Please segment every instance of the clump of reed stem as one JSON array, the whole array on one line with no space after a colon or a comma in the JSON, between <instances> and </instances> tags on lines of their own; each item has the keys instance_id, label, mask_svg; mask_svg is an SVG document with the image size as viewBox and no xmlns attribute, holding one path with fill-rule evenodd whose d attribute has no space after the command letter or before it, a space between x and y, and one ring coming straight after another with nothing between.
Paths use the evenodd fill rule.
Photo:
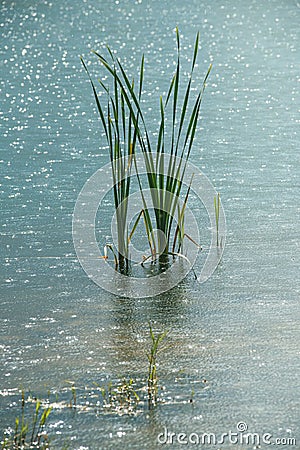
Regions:
<instances>
[{"instance_id":1,"label":"clump of reed stem","mask_svg":"<svg viewBox=\"0 0 300 450\"><path fill-rule=\"evenodd\" d=\"M108 145L112 170L114 198L117 219L118 237L118 265L121 270L129 265L128 246L133 233L128 234L127 216L132 166L135 165L143 206L137 220L143 215L147 238L153 260L158 258L160 262L165 263L170 253L175 254L171 249L173 239L173 250L177 244L180 252L185 235L184 230L184 216L189 190L180 208L180 197L185 178L186 169L194 141L206 82L212 66L210 65L201 85L196 93L191 94L191 88L199 47L199 33L196 34L190 76L184 91L183 102L179 105L181 72L179 31L176 27L177 57L176 70L171 80L165 100L159 97L159 127L156 141L152 142L142 107L142 92L144 77L144 54L141 58L139 81L137 86L130 78L119 59L114 56L112 51L108 48L109 60L95 50L94 53L108 74L114 92L110 92L109 87L100 79L99 83L107 98L106 108L104 108L102 97L97 91L84 61L82 63L89 77ZM146 189L150 189L152 205L147 205L143 191L144 187L136 160L137 147L142 153L147 171L147 184ZM169 141L165 138L167 124L166 115L168 111L171 116L169 135ZM177 225L174 225L174 215L178 216ZM150 212L151 208L154 212L154 224ZM155 237L154 228L158 231Z\"/></svg>"}]
</instances>

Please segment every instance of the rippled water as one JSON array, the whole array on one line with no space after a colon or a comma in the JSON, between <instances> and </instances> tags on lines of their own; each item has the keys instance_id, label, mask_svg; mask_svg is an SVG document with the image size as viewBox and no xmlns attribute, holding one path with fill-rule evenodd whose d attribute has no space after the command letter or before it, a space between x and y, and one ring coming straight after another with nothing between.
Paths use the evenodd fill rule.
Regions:
<instances>
[{"instance_id":1,"label":"rippled water","mask_svg":"<svg viewBox=\"0 0 300 450\"><path fill-rule=\"evenodd\" d=\"M246 421L249 431L299 439L299 134L299 3L295 1L215 1L205 2L103 0L23 1L1 1L1 116L1 182L1 303L0 430L13 423L17 410L10 405L19 400L21 386L43 397L49 388L64 397L68 379L74 381L78 389L126 376L142 380L147 371L145 348L149 347L148 320L152 320L156 332L170 328L169 350L162 354L158 368L164 402L149 412L145 406L134 416L88 412L75 414L68 410L53 412L50 422L54 448L62 448L64 440L71 439L70 448L110 449L125 448L158 448L156 437L166 425L174 433L211 432L220 434L235 430L237 422ZM201 31L201 48L197 78L201 81L210 61L213 67L203 104L200 132L191 159L210 179L221 194L227 218L227 244L222 262L211 279L200 287L190 275L170 292L154 298L135 300L118 298L103 291L87 279L76 258L71 235L72 215L76 199L84 183L108 158L102 139L90 86L79 59L82 54L96 77L100 69L90 51L109 44L134 74L143 52L146 60L145 98L155 133L158 96L165 91L173 71L176 45L174 31L177 24L181 34L183 68L188 72L195 33ZM250 449L253 445L234 445L233 448ZM220 448L231 448L228 442Z\"/></svg>"}]
</instances>

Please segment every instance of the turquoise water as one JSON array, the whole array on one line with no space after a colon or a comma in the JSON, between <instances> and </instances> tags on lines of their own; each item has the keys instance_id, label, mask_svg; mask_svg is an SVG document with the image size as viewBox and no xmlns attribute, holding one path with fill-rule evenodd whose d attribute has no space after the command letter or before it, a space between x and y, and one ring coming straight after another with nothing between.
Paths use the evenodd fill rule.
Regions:
<instances>
[{"instance_id":1,"label":"turquoise water","mask_svg":"<svg viewBox=\"0 0 300 450\"><path fill-rule=\"evenodd\" d=\"M299 2L270 1L174 2L140 1L25 1L1 1L1 115L0 196L1 206L1 301L0 430L14 423L21 386L44 398L48 389L64 399L69 397L67 380L72 380L82 395L86 385L91 390L94 382L102 384L132 376L141 385L147 371L145 351L149 346L148 321L152 320L155 331L171 330L168 340L170 348L161 354L158 368L162 402L150 412L144 403L133 416L125 414L85 412L55 409L51 414L49 434L58 450L69 439L71 449L159 448L156 436L166 428L176 433L225 433L235 429L238 422L247 422L249 432L269 433L278 438L298 438L299 445L299 183L299 47ZM221 195L227 219L227 243L222 261L214 275L200 286L191 274L171 291L154 298L129 300L116 297L102 290L88 279L76 258L72 238L72 215L77 197L86 180L108 160L90 86L79 59L82 54L96 77L101 70L89 50L102 48L108 42L134 74L143 52L146 60L145 98L154 134L159 94L164 92L173 73L176 45L174 30L177 24L181 35L183 68L188 72L195 33L200 30L201 47L196 81L201 81L211 61L213 66L203 103L201 122L191 160L209 177ZM251 449L253 445L227 443L219 448Z\"/></svg>"}]
</instances>

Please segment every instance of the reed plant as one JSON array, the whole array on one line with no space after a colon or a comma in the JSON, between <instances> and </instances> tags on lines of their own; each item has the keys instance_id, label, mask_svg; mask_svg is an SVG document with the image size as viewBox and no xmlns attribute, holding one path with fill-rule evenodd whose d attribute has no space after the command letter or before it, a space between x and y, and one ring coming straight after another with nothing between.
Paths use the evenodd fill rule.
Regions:
<instances>
[{"instance_id":1,"label":"reed plant","mask_svg":"<svg viewBox=\"0 0 300 450\"><path fill-rule=\"evenodd\" d=\"M158 353L162 351L161 342L167 337L168 331L161 332L155 337L151 324L149 324L149 329L151 341L151 346L150 350L147 354L148 362L149 362L148 369L148 377L147 381L148 391L148 400L149 406L156 405L157 401L158 387L157 362Z\"/></svg>"},{"instance_id":2,"label":"reed plant","mask_svg":"<svg viewBox=\"0 0 300 450\"><path fill-rule=\"evenodd\" d=\"M144 54L141 60L138 86L132 81L120 61L108 47L108 59L95 50L94 53L107 72L114 93L99 79L100 85L107 96L107 104L104 110L102 95L98 94L86 65L82 60L91 82L97 107L108 143L113 177L115 206L117 213L118 239L118 255L119 265L122 266L122 255L125 255L126 264L128 264L128 246L139 219L143 216L145 224L148 243L151 251L152 259L158 259L162 262L167 261L169 254L174 254L176 244L180 252L185 235L184 230L184 216L189 190L181 206L180 197L185 178L186 167L193 147L200 110L207 79L211 70L211 64L198 91L192 93L192 82L196 64L199 46L199 32L196 36L189 79L183 93L183 102L179 101L181 94L181 68L179 31L176 27L177 59L175 72L170 82L165 99L160 96L159 103L159 125L156 139L153 143L142 107L142 92L144 77ZM133 229L129 234L126 220L127 214L131 172L133 164L135 165L143 205ZM152 205L147 205L143 192L145 188L136 159L137 147L143 153L147 176L147 189L150 189ZM154 210L154 219L149 213ZM177 213L177 224L173 221ZM170 123L166 118L171 116ZM154 229L158 230L155 237Z\"/></svg>"},{"instance_id":3,"label":"reed plant","mask_svg":"<svg viewBox=\"0 0 300 450\"><path fill-rule=\"evenodd\" d=\"M88 75L92 88L96 102L97 107L105 134L108 146L113 180L113 191L117 225L118 244L117 255L111 245L106 245L105 250L110 249L114 254L116 265L123 271L129 269L129 255L128 251L129 241L129 236L127 223L128 201L130 190L131 173L134 153L136 149L138 128L136 114L129 105L129 100L126 93L120 85L119 86L116 65L111 67L113 78L113 87L111 92L108 86L104 84L100 79L99 82L106 96L106 100L104 102L101 95L97 93L95 85L83 59L81 58L82 63ZM142 88L142 78L141 76L138 97L140 102ZM141 69L141 73L143 73L144 58L142 58ZM131 89L134 90L134 82L132 82ZM108 49L112 58L113 56L109 48Z\"/></svg>"},{"instance_id":4,"label":"reed plant","mask_svg":"<svg viewBox=\"0 0 300 450\"><path fill-rule=\"evenodd\" d=\"M76 409L77 405L77 393L76 388L74 382L70 381L67 380L67 383L71 384L71 398L69 403L69 407L72 408Z\"/></svg>"},{"instance_id":5,"label":"reed plant","mask_svg":"<svg viewBox=\"0 0 300 450\"><path fill-rule=\"evenodd\" d=\"M97 388L100 393L99 399L97 402L96 409L98 412L102 409L112 412L116 412L119 414L134 414L140 401L140 397L136 391L135 385L135 381L131 378L124 378L114 385L110 380L106 386L102 386L95 382L93 383Z\"/></svg>"},{"instance_id":6,"label":"reed plant","mask_svg":"<svg viewBox=\"0 0 300 450\"><path fill-rule=\"evenodd\" d=\"M25 393L22 389L21 398L21 415L15 419L15 428L8 433L5 433L4 437L1 443L1 450L20 450L26 448L34 448L45 449L49 448L49 444L48 437L45 431L46 423L52 408L50 406L43 408L39 400L35 400L35 407L30 420L27 419L28 415L25 410Z\"/></svg>"},{"instance_id":7,"label":"reed plant","mask_svg":"<svg viewBox=\"0 0 300 450\"><path fill-rule=\"evenodd\" d=\"M217 196L214 197L214 207L215 213L216 231L216 242L218 248L219 246L219 225L220 207L220 195L218 192Z\"/></svg>"}]
</instances>

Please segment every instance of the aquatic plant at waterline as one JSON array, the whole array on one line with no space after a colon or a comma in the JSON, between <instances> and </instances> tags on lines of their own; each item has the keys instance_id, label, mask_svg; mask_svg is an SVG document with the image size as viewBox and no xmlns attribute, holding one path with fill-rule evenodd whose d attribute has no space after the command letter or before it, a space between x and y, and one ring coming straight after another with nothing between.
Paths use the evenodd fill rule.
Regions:
<instances>
[{"instance_id":1,"label":"aquatic plant at waterline","mask_svg":"<svg viewBox=\"0 0 300 450\"><path fill-rule=\"evenodd\" d=\"M34 448L45 449L49 448L49 440L45 428L47 420L52 409L50 405L42 407L40 400L35 400L35 406L33 411L31 420L26 419L25 415L29 415L25 411L25 393L22 389L21 398L21 415L15 419L15 429L10 428L5 431L1 447L1 449L5 449L15 450L27 448Z\"/></svg>"},{"instance_id":2,"label":"aquatic plant at waterline","mask_svg":"<svg viewBox=\"0 0 300 450\"><path fill-rule=\"evenodd\" d=\"M142 94L144 75L144 56L142 56L138 84L132 81L120 61L108 47L108 58L95 51L93 52L106 70L106 81L100 80L101 93L97 92L95 85L84 61L81 59L91 83L97 107L108 145L113 179L113 187L118 236L117 262L121 270L129 265L129 244L139 220L143 217L145 225L145 235L150 249L152 261L159 259L162 262L167 261L169 254L181 254L183 240L187 235L184 231L184 217L190 189L186 193L183 204L180 197L185 180L185 174L195 137L202 99L208 77L211 70L210 65L199 90L191 95L192 80L197 58L199 45L199 32L196 37L194 48L190 75L184 91L182 104L179 103L181 84L180 41L178 28L176 28L177 56L176 70L171 80L165 100L160 95L159 104L159 124L157 138L153 144L142 106ZM133 164L135 168L143 206L130 233L128 229L127 218L130 184ZM146 169L147 186L141 176L136 157L138 150L142 153ZM151 205L147 204L143 191L149 188L151 195ZM150 215L154 210L154 218Z\"/></svg>"},{"instance_id":3,"label":"aquatic plant at waterline","mask_svg":"<svg viewBox=\"0 0 300 450\"><path fill-rule=\"evenodd\" d=\"M75 385L74 381L66 380L67 387L59 392L55 389L43 400L38 400L31 394L27 396L23 390L21 394L21 410L16 420L0 431L0 450L22 450L26 448L59 449L65 450L74 448L73 437L69 438L72 428L74 433L78 433L78 421L72 422L78 414L91 414L95 416L95 426L99 427L99 417L107 414L121 416L133 416L146 414L147 418L150 410L159 405L169 407L171 401L184 404L195 402L198 391L194 390L194 381L190 392L183 393L181 401L178 390L178 381L186 372L178 368L173 381L169 387L164 385L159 360L163 363L162 352L167 353L173 344L168 340L169 331L158 331L149 323L149 333L146 346L143 350L143 354L148 358L141 362L142 371L138 370L137 378L133 378L129 375L113 381L105 377L99 382L93 382L90 387L85 384L81 386ZM17 402L10 400L10 408L14 409L18 407ZM207 380L200 380L205 390Z\"/></svg>"},{"instance_id":4,"label":"aquatic plant at waterline","mask_svg":"<svg viewBox=\"0 0 300 450\"><path fill-rule=\"evenodd\" d=\"M30 394L25 400L25 391L21 390L21 413L15 420L14 427L9 426L4 429L2 440L0 439L0 449L5 450L20 450L28 448L50 449L51 441L46 431L46 425L53 430L53 423L48 423L50 414L56 416L60 411L67 410L96 413L98 415L104 412L129 415L136 414L138 407L141 413L145 405L149 408L158 405L158 381L157 364L158 354L166 348L161 346L162 341L166 338L168 331L159 332L156 337L152 327L149 323L150 348L146 353L148 361L147 371L140 380L135 380L131 377L124 377L115 383L109 380L106 386L95 382L89 393L86 386L82 389L76 389L74 381L66 380L68 386L66 390L67 394L71 393L71 399L60 400L56 391L54 403L50 399L50 390L46 400L39 400ZM64 445L59 448L68 448Z\"/></svg>"},{"instance_id":5,"label":"aquatic plant at waterline","mask_svg":"<svg viewBox=\"0 0 300 450\"><path fill-rule=\"evenodd\" d=\"M149 362L148 371L148 378L147 382L148 386L148 399L149 405L155 405L157 402L158 385L157 366L157 358L158 354L162 349L160 346L161 342L167 337L168 331L161 332L155 337L151 324L149 324L149 328L152 344L149 352L147 353L147 357Z\"/></svg>"},{"instance_id":6,"label":"aquatic plant at waterline","mask_svg":"<svg viewBox=\"0 0 300 450\"><path fill-rule=\"evenodd\" d=\"M131 414L135 413L137 407L140 401L140 398L135 389L135 381L131 378L128 380L125 378L116 385L115 385L110 381L107 386L100 386L98 383L94 382L94 384L101 393L101 402L99 399L97 402L97 410L99 414L100 407L107 411L115 412L119 414Z\"/></svg>"}]
</instances>

